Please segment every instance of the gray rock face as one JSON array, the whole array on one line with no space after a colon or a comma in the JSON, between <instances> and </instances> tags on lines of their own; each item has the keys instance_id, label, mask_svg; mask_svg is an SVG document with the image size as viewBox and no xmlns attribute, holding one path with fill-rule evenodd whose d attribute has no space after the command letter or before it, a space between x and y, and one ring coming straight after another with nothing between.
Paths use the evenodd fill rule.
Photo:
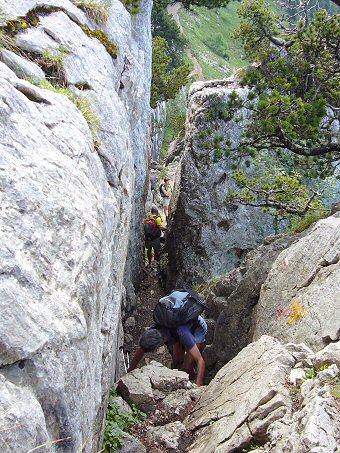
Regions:
<instances>
[{"instance_id":1,"label":"gray rock face","mask_svg":"<svg viewBox=\"0 0 340 453\"><path fill-rule=\"evenodd\" d=\"M285 351L283 346L277 341L269 337L264 336L256 343L249 345L236 357L221 369L203 393L188 420L189 427L197 432L195 441L190 448L190 452L200 453L227 452L237 448L243 448L251 444L252 439L263 440L266 430L270 423L282 417L290 407L289 395L288 391L283 385L288 372L295 362L291 354Z\"/></svg>"},{"instance_id":2,"label":"gray rock face","mask_svg":"<svg viewBox=\"0 0 340 453\"><path fill-rule=\"evenodd\" d=\"M324 370L313 370L317 377L290 384L288 379L302 370L306 374L312 370L302 364L301 360L316 360L311 350L302 344L298 345L292 344L284 346L275 339L267 336L262 336L258 341L249 345L218 372L214 379L200 396L198 403L184 423L195 432L195 439L188 451L194 453L219 453L241 451L255 445L263 445L255 451L270 453L281 453L285 451L290 453L313 452L319 453L328 452L336 452L340 437L340 417L335 398L331 396L332 385L339 382L339 370L335 364ZM331 353L338 360L338 348Z\"/></svg>"},{"instance_id":3,"label":"gray rock face","mask_svg":"<svg viewBox=\"0 0 340 453\"><path fill-rule=\"evenodd\" d=\"M315 350L319 350L331 342L339 340L340 331L339 314L340 274L340 214L336 214L320 221L301 239L279 254L272 267L267 278L262 287L260 299L254 315L254 322L255 326L254 339L258 339L264 333L272 335L284 342L303 342Z\"/></svg>"},{"instance_id":4,"label":"gray rock face","mask_svg":"<svg viewBox=\"0 0 340 453\"><path fill-rule=\"evenodd\" d=\"M0 52L0 60L4 62L8 67L14 71L17 76L23 78L29 78L37 80L45 79L45 74L40 67L33 63L29 61L6 49L2 49Z\"/></svg>"},{"instance_id":5,"label":"gray rock face","mask_svg":"<svg viewBox=\"0 0 340 453\"><path fill-rule=\"evenodd\" d=\"M225 108L230 95L235 89L242 98L248 94L247 88L238 88L232 80L221 82L194 83L189 94L188 116L186 125L185 148L180 167L180 180L177 187L181 187L181 191L173 197L177 201L171 226L169 252L169 287L181 287L208 280L213 277L230 271L239 264L245 252L257 246L265 236L272 233L272 220L259 210L242 207L229 207L225 204L228 188L233 188L231 159L218 159L217 154L218 144L227 141L239 143L241 136L243 123L219 118L217 109ZM240 112L246 116L247 112Z\"/></svg>"},{"instance_id":6,"label":"gray rock face","mask_svg":"<svg viewBox=\"0 0 340 453\"><path fill-rule=\"evenodd\" d=\"M186 432L186 427L179 421L178 421L165 425L149 429L147 436L150 440L165 447L167 452L178 452L179 442L182 435Z\"/></svg>"},{"instance_id":7,"label":"gray rock face","mask_svg":"<svg viewBox=\"0 0 340 453\"><path fill-rule=\"evenodd\" d=\"M10 439L10 450L16 451L59 439L67 439L58 444L58 451L69 452L80 451L86 439L85 452L101 450L102 422L108 390L114 380L116 369L121 305L124 292L123 283L135 183L135 169L140 170L137 192L142 190L147 163L145 158L150 80L150 61L151 49L150 20L151 0L141 2L141 13L133 20L120 2L113 0L106 32L119 46L119 57L114 61L99 40L86 36L77 23L91 24L83 12L67 0L46 0L43 4L64 7L68 12L49 12L40 18L40 25L17 34L17 44L25 49L39 53L63 46L69 50L64 62L65 77L70 87L82 84L90 88L81 94L88 96L101 124L96 136L100 143L98 153L94 148L91 132L83 116L66 96L36 87L16 76L4 63L0 63L0 130L1 226L0 266L2 277L0 286L1 330L0 349L1 382L0 405L6 407L1 424L15 429L30 412L29 425ZM6 13L12 18L26 13L41 2L31 0L7 1L3 2ZM0 451L6 451L8 440L0 437Z\"/></svg>"},{"instance_id":8,"label":"gray rock face","mask_svg":"<svg viewBox=\"0 0 340 453\"><path fill-rule=\"evenodd\" d=\"M205 313L207 317L213 318L216 322L212 347L209 351L209 368L219 368L235 356L248 344L252 341L252 333L251 328L253 320L253 313L260 296L261 287L269 272L273 263L281 251L289 246L298 236L279 236L271 239L267 239L265 244L248 253L241 266L219 279L211 288L206 296L207 306Z\"/></svg>"},{"instance_id":9,"label":"gray rock face","mask_svg":"<svg viewBox=\"0 0 340 453\"><path fill-rule=\"evenodd\" d=\"M138 407L147 412L151 412L154 408L156 401L165 398L166 394L170 393L179 389L187 388L191 386L188 374L184 372L176 370L171 370L157 362L151 360L150 364L139 369L134 370L121 378L118 383L118 390L124 399L133 401Z\"/></svg>"}]
</instances>

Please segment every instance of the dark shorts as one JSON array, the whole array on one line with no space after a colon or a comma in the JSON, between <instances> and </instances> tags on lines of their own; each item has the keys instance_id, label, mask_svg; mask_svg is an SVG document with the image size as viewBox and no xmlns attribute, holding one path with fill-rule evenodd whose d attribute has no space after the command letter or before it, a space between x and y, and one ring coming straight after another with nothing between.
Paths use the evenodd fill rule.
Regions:
<instances>
[{"instance_id":1,"label":"dark shorts","mask_svg":"<svg viewBox=\"0 0 340 453\"><path fill-rule=\"evenodd\" d=\"M157 239L149 240L145 239L145 247L149 250L154 249L154 253L159 255L161 248L160 238L155 238Z\"/></svg>"}]
</instances>

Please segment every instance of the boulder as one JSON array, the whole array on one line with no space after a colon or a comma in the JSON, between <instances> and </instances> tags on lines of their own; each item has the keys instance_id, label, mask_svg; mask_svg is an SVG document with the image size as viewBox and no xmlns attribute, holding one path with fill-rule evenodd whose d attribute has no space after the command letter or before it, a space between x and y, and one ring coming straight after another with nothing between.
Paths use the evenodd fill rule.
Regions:
<instances>
[{"instance_id":1,"label":"boulder","mask_svg":"<svg viewBox=\"0 0 340 453\"><path fill-rule=\"evenodd\" d=\"M134 402L140 408L144 411L149 412L153 410L157 400L162 399L169 393L179 389L191 388L188 374L184 372L176 370L172 370L152 360L150 364L127 374L120 379L118 383L118 390L125 400Z\"/></svg>"},{"instance_id":2,"label":"boulder","mask_svg":"<svg viewBox=\"0 0 340 453\"><path fill-rule=\"evenodd\" d=\"M161 402L161 407L165 410L181 417L187 414L193 405L193 402L197 400L202 391L202 387L198 387L191 390L184 389L180 389L167 395Z\"/></svg>"},{"instance_id":3,"label":"boulder","mask_svg":"<svg viewBox=\"0 0 340 453\"><path fill-rule=\"evenodd\" d=\"M116 453L147 453L147 451L143 444L135 437L129 434L122 431L121 430L122 437L122 441L123 445L115 450Z\"/></svg>"},{"instance_id":4,"label":"boulder","mask_svg":"<svg viewBox=\"0 0 340 453\"><path fill-rule=\"evenodd\" d=\"M262 287L260 299L254 313L254 340L258 339L265 333L274 336L284 342L303 342L315 351L322 349L329 343L339 340L340 336L340 325L338 321L340 286L340 215L338 211L333 215L318 222L301 238L279 254L274 263Z\"/></svg>"},{"instance_id":5,"label":"boulder","mask_svg":"<svg viewBox=\"0 0 340 453\"><path fill-rule=\"evenodd\" d=\"M40 80L45 79L45 74L39 66L32 62L6 49L2 49L0 52L0 60L8 66L18 77L31 79L39 81Z\"/></svg>"},{"instance_id":6,"label":"boulder","mask_svg":"<svg viewBox=\"0 0 340 453\"><path fill-rule=\"evenodd\" d=\"M185 421L186 426L194 432L195 439L187 451L194 453L218 453L236 451L254 451L254 445L258 447L255 451L270 453L280 453L287 451L292 453L309 452L335 452L340 439L340 415L338 409L338 402L332 394L332 387L339 383L339 370L335 362L327 367L322 362L321 351L318 355L320 368L311 370L302 364L303 360L308 358L315 362L316 356L303 344L295 344L283 345L272 337L262 336L259 340L249 345L220 370L201 395L196 406ZM324 352L325 361L331 362L329 351ZM298 363L296 356L300 359Z\"/></svg>"},{"instance_id":7,"label":"boulder","mask_svg":"<svg viewBox=\"0 0 340 453\"><path fill-rule=\"evenodd\" d=\"M237 355L240 350L252 341L252 334L253 312L260 297L261 288L270 270L273 263L281 251L286 248L296 240L298 236L281 235L252 251L246 255L239 268L226 275L213 284L207 297L207 316L213 316L216 322L214 333L213 346L214 354L210 353L210 359L216 358L215 362L210 361L209 368L213 367L220 368L229 360Z\"/></svg>"},{"instance_id":8,"label":"boulder","mask_svg":"<svg viewBox=\"0 0 340 453\"><path fill-rule=\"evenodd\" d=\"M316 378L306 380L301 386L301 398L299 410L282 419L275 422L269 427L268 432L269 441L265 446L265 452L280 453L285 450L294 453L306 451L311 452L336 452L340 441L340 415L333 396L331 394L331 389L329 383L332 375L334 380L338 374L338 368L334 365L333 373L325 369L328 375L326 379L325 372L319 372Z\"/></svg>"},{"instance_id":9,"label":"boulder","mask_svg":"<svg viewBox=\"0 0 340 453\"><path fill-rule=\"evenodd\" d=\"M179 421L174 422L165 425L152 428L148 430L147 436L149 440L165 447L167 452L178 452L180 443L183 436L186 431L186 427Z\"/></svg>"},{"instance_id":10,"label":"boulder","mask_svg":"<svg viewBox=\"0 0 340 453\"><path fill-rule=\"evenodd\" d=\"M167 286L171 288L191 286L196 283L205 282L216 276L230 271L239 265L246 252L260 244L266 235L274 233L272 219L260 210L243 206L228 206L225 202L229 188L236 188L232 178L233 159L225 158L219 159L215 157L216 148L227 145L222 143L230 141L235 144L240 142L243 127L249 112L242 110L244 121L220 119L216 113L221 109L226 109L230 94L236 90L241 99L248 95L248 87L241 88L233 78L220 81L192 84L189 95L184 148L181 158L176 187L173 197L172 207L174 211L168 238L169 265ZM179 143L180 150L184 144Z\"/></svg>"},{"instance_id":11,"label":"boulder","mask_svg":"<svg viewBox=\"0 0 340 453\"><path fill-rule=\"evenodd\" d=\"M116 405L124 412L131 414L133 413L133 411L129 405L122 397L118 396L116 397L110 397L109 400L109 404L112 405Z\"/></svg>"},{"instance_id":12,"label":"boulder","mask_svg":"<svg viewBox=\"0 0 340 453\"><path fill-rule=\"evenodd\" d=\"M245 348L232 360L220 370L201 396L191 415L187 418L187 424L191 430L195 430L195 440L188 451L198 453L208 453L230 451L234 448L242 448L250 445L253 440L263 441L267 427L275 420L282 418L291 407L288 391L284 384L290 369L294 367L295 361L291 354L276 340L270 337L264 336L258 342L250 344Z\"/></svg>"}]
</instances>

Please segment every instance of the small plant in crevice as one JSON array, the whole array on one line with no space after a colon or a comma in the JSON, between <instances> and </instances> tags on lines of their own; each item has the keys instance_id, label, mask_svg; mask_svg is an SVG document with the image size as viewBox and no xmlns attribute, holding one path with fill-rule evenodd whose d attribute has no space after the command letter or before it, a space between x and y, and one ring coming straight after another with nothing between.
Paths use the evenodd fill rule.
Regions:
<instances>
[{"instance_id":1,"label":"small plant in crevice","mask_svg":"<svg viewBox=\"0 0 340 453\"><path fill-rule=\"evenodd\" d=\"M63 86L66 82L63 66L65 60L70 51L66 48L61 46L59 48L54 50L46 49L41 56L35 57L34 62L42 68L46 75L48 79L53 80L55 85L61 85Z\"/></svg>"},{"instance_id":2,"label":"small plant in crevice","mask_svg":"<svg viewBox=\"0 0 340 453\"><path fill-rule=\"evenodd\" d=\"M307 373L306 374L304 378L306 380L310 379L314 379L317 375L317 370L314 368L313 368Z\"/></svg>"},{"instance_id":3,"label":"small plant in crevice","mask_svg":"<svg viewBox=\"0 0 340 453\"><path fill-rule=\"evenodd\" d=\"M219 281L223 279L223 275L219 275L214 277L208 281L203 283L196 283L193 285L193 289L197 292L203 297L207 297L208 293L214 288Z\"/></svg>"},{"instance_id":4,"label":"small plant in crevice","mask_svg":"<svg viewBox=\"0 0 340 453\"><path fill-rule=\"evenodd\" d=\"M288 384L287 386L289 390L290 395L292 402L292 408L293 412L297 411L300 407L301 403L301 390L300 386L295 385L291 384Z\"/></svg>"},{"instance_id":5,"label":"small plant in crevice","mask_svg":"<svg viewBox=\"0 0 340 453\"><path fill-rule=\"evenodd\" d=\"M83 94L77 95L65 85L56 84L44 79L40 80L30 79L26 79L30 82L35 85L53 92L59 94L66 96L71 102L73 102L84 117L90 129L92 136L94 144L95 149L98 149L100 146L100 142L95 135L100 127L100 119L94 110L91 104L91 101L88 96Z\"/></svg>"},{"instance_id":6,"label":"small plant in crevice","mask_svg":"<svg viewBox=\"0 0 340 453\"><path fill-rule=\"evenodd\" d=\"M91 104L91 100L85 95L79 95L73 101L84 117L87 122L89 127L91 131L92 137L96 148L100 147L100 143L96 137L96 133L100 126L100 121L99 117L94 110Z\"/></svg>"},{"instance_id":7,"label":"small plant in crevice","mask_svg":"<svg viewBox=\"0 0 340 453\"><path fill-rule=\"evenodd\" d=\"M136 14L138 14L140 11L140 1L138 0L123 0L123 3L126 8L130 13L131 15Z\"/></svg>"},{"instance_id":8,"label":"small plant in crevice","mask_svg":"<svg viewBox=\"0 0 340 453\"><path fill-rule=\"evenodd\" d=\"M82 0L84 1L79 1L75 3L77 7L84 11L88 17L99 25L104 25L108 22L109 16L109 7L107 2L99 0Z\"/></svg>"},{"instance_id":9,"label":"small plant in crevice","mask_svg":"<svg viewBox=\"0 0 340 453\"><path fill-rule=\"evenodd\" d=\"M124 445L124 435L121 431L127 432L135 424L143 420L147 416L134 405L132 405L132 414L123 411L117 404L110 401L111 398L117 396L116 388L113 388L110 393L110 396L106 414L106 419L105 426L103 447L104 449L104 453L111 453L115 451L120 447Z\"/></svg>"},{"instance_id":10,"label":"small plant in crevice","mask_svg":"<svg viewBox=\"0 0 340 453\"><path fill-rule=\"evenodd\" d=\"M116 59L118 55L118 48L117 44L110 40L108 36L101 30L92 30L88 27L84 25L81 26L81 27L85 34L90 37L98 39L104 46L113 59Z\"/></svg>"}]
</instances>

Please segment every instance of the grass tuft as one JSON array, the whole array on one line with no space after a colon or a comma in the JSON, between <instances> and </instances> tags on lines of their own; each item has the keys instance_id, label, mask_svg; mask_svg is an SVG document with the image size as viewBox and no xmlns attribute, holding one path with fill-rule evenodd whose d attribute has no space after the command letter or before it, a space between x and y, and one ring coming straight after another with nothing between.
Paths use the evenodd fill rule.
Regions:
<instances>
[{"instance_id":1,"label":"grass tuft","mask_svg":"<svg viewBox=\"0 0 340 453\"><path fill-rule=\"evenodd\" d=\"M76 2L76 6L84 11L89 18L101 26L105 25L108 21L109 17L109 8L106 2L101 1L89 0L82 0L84 1Z\"/></svg>"},{"instance_id":2,"label":"grass tuft","mask_svg":"<svg viewBox=\"0 0 340 453\"><path fill-rule=\"evenodd\" d=\"M96 133L100 127L100 118L94 110L91 104L91 101L88 96L81 94L77 96L75 93L65 86L56 84L52 84L50 81L42 79L43 80L26 79L30 82L35 85L53 92L64 95L72 102L76 105L78 109L82 114L87 122L91 132L95 147L96 148L100 147L100 143L96 137Z\"/></svg>"}]
</instances>

